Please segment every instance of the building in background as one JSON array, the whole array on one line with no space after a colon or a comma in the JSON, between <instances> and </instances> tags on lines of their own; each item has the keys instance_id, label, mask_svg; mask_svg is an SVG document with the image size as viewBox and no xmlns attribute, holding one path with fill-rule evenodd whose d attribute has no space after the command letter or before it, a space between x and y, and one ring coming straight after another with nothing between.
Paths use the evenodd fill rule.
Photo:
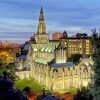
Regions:
<instances>
[{"instance_id":1,"label":"building in background","mask_svg":"<svg viewBox=\"0 0 100 100\"><path fill-rule=\"evenodd\" d=\"M21 49L22 45L20 44L8 43L7 41L5 42L0 41L0 53L4 52L8 52L12 54L15 54L16 56L16 53L20 54L21 53Z\"/></svg>"},{"instance_id":2,"label":"building in background","mask_svg":"<svg viewBox=\"0 0 100 100\"><path fill-rule=\"evenodd\" d=\"M67 49L66 54L67 52L67 58L71 57L73 54L80 54L83 58L88 57L92 54L92 50L91 41L91 37L68 37L65 39L60 39L60 40L63 46L64 45L65 45Z\"/></svg>"},{"instance_id":3,"label":"building in background","mask_svg":"<svg viewBox=\"0 0 100 100\"><path fill-rule=\"evenodd\" d=\"M52 40L58 40L63 37L63 33L59 32L54 32L56 33L52 33Z\"/></svg>"}]
</instances>

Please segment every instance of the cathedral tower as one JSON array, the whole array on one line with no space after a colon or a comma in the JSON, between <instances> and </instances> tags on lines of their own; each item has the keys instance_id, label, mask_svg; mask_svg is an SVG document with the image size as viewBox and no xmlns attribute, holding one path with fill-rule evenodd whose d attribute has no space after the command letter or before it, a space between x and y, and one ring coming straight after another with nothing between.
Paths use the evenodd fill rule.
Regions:
<instances>
[{"instance_id":1,"label":"cathedral tower","mask_svg":"<svg viewBox=\"0 0 100 100\"><path fill-rule=\"evenodd\" d=\"M55 50L55 59L56 63L66 63L67 59L66 50L66 46L65 48L62 44L61 46L61 42L59 45Z\"/></svg>"},{"instance_id":2,"label":"cathedral tower","mask_svg":"<svg viewBox=\"0 0 100 100\"><path fill-rule=\"evenodd\" d=\"M37 34L36 32L35 37L36 43L44 44L42 43L48 43L49 39L49 36L46 32L46 27L44 17L43 8L41 7L39 20Z\"/></svg>"},{"instance_id":3,"label":"cathedral tower","mask_svg":"<svg viewBox=\"0 0 100 100\"><path fill-rule=\"evenodd\" d=\"M44 18L43 8L41 6L40 14L38 27L37 34L46 34L46 28Z\"/></svg>"}]
</instances>

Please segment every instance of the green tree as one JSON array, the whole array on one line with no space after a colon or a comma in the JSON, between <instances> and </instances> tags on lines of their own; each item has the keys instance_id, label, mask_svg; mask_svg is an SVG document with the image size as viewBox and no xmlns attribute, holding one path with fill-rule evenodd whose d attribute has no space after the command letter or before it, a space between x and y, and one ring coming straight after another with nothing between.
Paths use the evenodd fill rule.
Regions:
<instances>
[{"instance_id":1,"label":"green tree","mask_svg":"<svg viewBox=\"0 0 100 100\"><path fill-rule=\"evenodd\" d=\"M9 76L12 80L14 83L18 78L18 77L15 73L16 66L15 63L10 63L8 64L2 63L0 67L0 76L2 76L4 71L6 70L7 72L8 70Z\"/></svg>"},{"instance_id":2,"label":"green tree","mask_svg":"<svg viewBox=\"0 0 100 100\"><path fill-rule=\"evenodd\" d=\"M14 61L14 56L6 52L4 52L0 54L0 64L9 64L9 63Z\"/></svg>"},{"instance_id":3,"label":"green tree","mask_svg":"<svg viewBox=\"0 0 100 100\"><path fill-rule=\"evenodd\" d=\"M92 87L91 91L94 97L94 100L98 100L99 100L100 98L98 99L96 98L99 96L100 96L100 37L95 33L97 32L94 32L92 40L92 44L94 49L93 51L94 51L92 55L93 63L94 61L93 69L94 75L93 73L92 82Z\"/></svg>"},{"instance_id":4,"label":"green tree","mask_svg":"<svg viewBox=\"0 0 100 100\"><path fill-rule=\"evenodd\" d=\"M68 58L68 61L72 61L76 63L80 61L79 60L81 56L81 54L73 54L72 56Z\"/></svg>"},{"instance_id":5,"label":"green tree","mask_svg":"<svg viewBox=\"0 0 100 100\"><path fill-rule=\"evenodd\" d=\"M5 64L1 64L0 67L0 75L1 77L3 72L6 68L6 65Z\"/></svg>"},{"instance_id":6,"label":"green tree","mask_svg":"<svg viewBox=\"0 0 100 100\"><path fill-rule=\"evenodd\" d=\"M14 81L18 78L15 74L16 64L12 62L14 62L14 56L9 53L5 52L1 52L3 53L0 53L0 75L2 76L3 71L5 71L5 70L9 72L9 77Z\"/></svg>"},{"instance_id":7,"label":"green tree","mask_svg":"<svg viewBox=\"0 0 100 100\"><path fill-rule=\"evenodd\" d=\"M15 70L17 66L16 67L15 63L8 63L10 64L6 65L6 71L7 69L9 73L9 77L13 80L14 83L18 78L19 77L15 74Z\"/></svg>"}]
</instances>

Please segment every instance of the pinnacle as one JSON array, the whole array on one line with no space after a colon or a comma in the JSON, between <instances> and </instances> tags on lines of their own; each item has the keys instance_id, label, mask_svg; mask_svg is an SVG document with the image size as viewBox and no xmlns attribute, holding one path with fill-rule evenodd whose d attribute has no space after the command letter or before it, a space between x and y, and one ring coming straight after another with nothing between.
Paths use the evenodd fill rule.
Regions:
<instances>
[{"instance_id":1,"label":"pinnacle","mask_svg":"<svg viewBox=\"0 0 100 100\"><path fill-rule=\"evenodd\" d=\"M42 5L41 7L39 20L44 20L44 15Z\"/></svg>"},{"instance_id":2,"label":"pinnacle","mask_svg":"<svg viewBox=\"0 0 100 100\"><path fill-rule=\"evenodd\" d=\"M43 7L41 6L40 14L41 13L43 13Z\"/></svg>"}]
</instances>

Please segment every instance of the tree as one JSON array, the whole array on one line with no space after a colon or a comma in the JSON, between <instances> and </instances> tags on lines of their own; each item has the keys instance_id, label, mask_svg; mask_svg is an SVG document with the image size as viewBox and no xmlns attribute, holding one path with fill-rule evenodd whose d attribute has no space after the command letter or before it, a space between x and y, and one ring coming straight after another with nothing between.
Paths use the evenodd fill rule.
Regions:
<instances>
[{"instance_id":1,"label":"tree","mask_svg":"<svg viewBox=\"0 0 100 100\"><path fill-rule=\"evenodd\" d=\"M15 73L16 66L15 63L10 63L8 64L2 64L0 67L0 76L2 76L4 71L6 71L4 70L8 71L9 75L9 79L10 77L14 83L18 78L18 77Z\"/></svg>"},{"instance_id":2,"label":"tree","mask_svg":"<svg viewBox=\"0 0 100 100\"><path fill-rule=\"evenodd\" d=\"M72 61L76 63L80 61L79 60L82 55L80 54L72 54L68 59L68 61Z\"/></svg>"},{"instance_id":3,"label":"tree","mask_svg":"<svg viewBox=\"0 0 100 100\"><path fill-rule=\"evenodd\" d=\"M1 54L0 52L0 65L3 64L9 64L9 63L14 61L15 58L14 55L12 55L6 52L2 52Z\"/></svg>"},{"instance_id":4,"label":"tree","mask_svg":"<svg viewBox=\"0 0 100 100\"><path fill-rule=\"evenodd\" d=\"M15 71L16 67L17 67L15 63L9 63L6 67L6 68L9 72L9 76L12 80L14 83L18 78L18 77L15 73Z\"/></svg>"},{"instance_id":5,"label":"tree","mask_svg":"<svg viewBox=\"0 0 100 100\"><path fill-rule=\"evenodd\" d=\"M13 55L9 53L5 52L1 52L0 55L0 75L1 77L4 70L5 72L5 70L9 72L9 77L14 81L18 78L15 74L16 64L14 63L14 59L15 59Z\"/></svg>"},{"instance_id":6,"label":"tree","mask_svg":"<svg viewBox=\"0 0 100 100\"><path fill-rule=\"evenodd\" d=\"M98 35L95 31L93 34L92 43L94 50L92 55L93 63L94 61L93 69L94 75L93 73L92 83L92 87L91 91L94 98L94 100L99 100L100 98L100 36L98 36Z\"/></svg>"}]
</instances>

